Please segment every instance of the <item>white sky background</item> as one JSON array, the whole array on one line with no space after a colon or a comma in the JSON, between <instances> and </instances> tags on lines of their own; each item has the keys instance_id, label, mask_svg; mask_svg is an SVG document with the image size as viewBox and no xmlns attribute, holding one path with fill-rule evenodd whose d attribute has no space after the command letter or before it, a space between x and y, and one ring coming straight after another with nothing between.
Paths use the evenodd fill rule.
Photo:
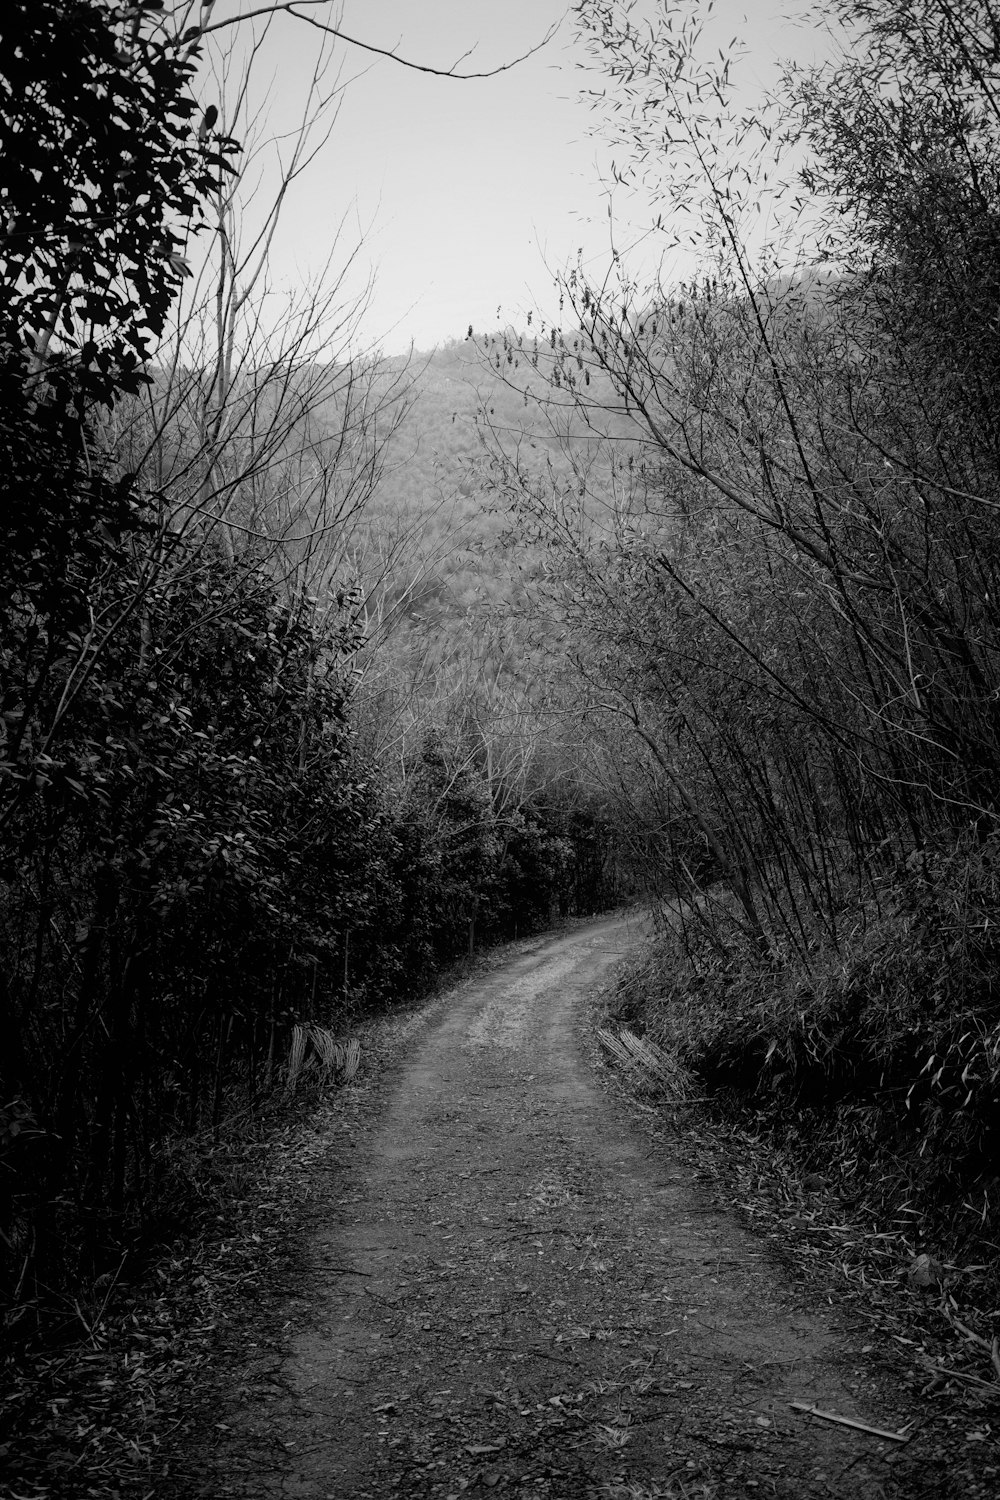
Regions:
<instances>
[{"instance_id":1,"label":"white sky background","mask_svg":"<svg viewBox=\"0 0 1000 1500\"><path fill-rule=\"evenodd\" d=\"M522 325L526 308L554 316L553 274L583 253L590 269L598 273L609 260L608 194L600 175L611 154L591 132L600 118L580 97L583 55L563 0L343 0L343 30L417 61L483 72L530 50L560 21L559 33L540 52L498 77L472 81L436 78L348 47L336 51L348 83L332 137L288 198L270 256L272 284L294 287L318 271L326 259L337 227L347 215L337 259L361 245L348 287L359 287L371 266L376 286L361 328L362 342L395 352L463 337L470 323L481 333L501 322ZM808 58L823 47L822 36L802 21L807 0L719 0L709 24L720 46L741 34L749 52L739 68L748 99L774 79L776 58ZM260 49L252 108L256 128L264 135L289 127L305 94L320 35L305 23L281 16L273 23ZM643 220L642 206L618 191L613 200L616 245L627 246ZM219 0L213 22L256 7L260 0ZM649 241L642 252L652 265Z\"/></svg>"}]
</instances>

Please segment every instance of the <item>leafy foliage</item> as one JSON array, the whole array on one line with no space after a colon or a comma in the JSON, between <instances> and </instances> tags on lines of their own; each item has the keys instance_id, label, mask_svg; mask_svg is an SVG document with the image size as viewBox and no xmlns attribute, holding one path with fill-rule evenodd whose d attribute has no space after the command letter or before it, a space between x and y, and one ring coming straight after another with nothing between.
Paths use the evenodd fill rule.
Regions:
<instances>
[{"instance_id":1,"label":"leafy foliage","mask_svg":"<svg viewBox=\"0 0 1000 1500\"><path fill-rule=\"evenodd\" d=\"M6 227L0 279L2 314L0 340L8 351L46 357L46 381L69 362L76 399L106 399L135 386L164 324L185 270L184 251L206 197L230 167L235 143L212 137L213 119L201 112L189 88L196 64L196 48L153 26L162 0L120 5L101 0L11 0L2 20L3 65L0 148L8 165L0 195Z\"/></svg>"}]
</instances>

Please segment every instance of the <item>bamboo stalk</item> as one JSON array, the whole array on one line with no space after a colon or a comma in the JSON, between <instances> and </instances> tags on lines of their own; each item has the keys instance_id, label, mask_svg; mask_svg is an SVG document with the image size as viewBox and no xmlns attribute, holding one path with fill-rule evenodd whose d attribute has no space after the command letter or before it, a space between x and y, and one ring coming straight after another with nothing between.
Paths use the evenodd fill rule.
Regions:
<instances>
[{"instance_id":1,"label":"bamboo stalk","mask_svg":"<svg viewBox=\"0 0 1000 1500\"><path fill-rule=\"evenodd\" d=\"M789 1402L792 1408L832 1423L849 1427L888 1440L903 1443L908 1441L911 1434L905 1431L895 1432L880 1429L859 1420L826 1411L800 1401Z\"/></svg>"},{"instance_id":2,"label":"bamboo stalk","mask_svg":"<svg viewBox=\"0 0 1000 1500\"><path fill-rule=\"evenodd\" d=\"M946 1380L953 1379L985 1389L995 1394L999 1394L997 1383L991 1380L986 1380L969 1372L954 1370L942 1365L927 1366L929 1372L933 1377Z\"/></svg>"}]
</instances>

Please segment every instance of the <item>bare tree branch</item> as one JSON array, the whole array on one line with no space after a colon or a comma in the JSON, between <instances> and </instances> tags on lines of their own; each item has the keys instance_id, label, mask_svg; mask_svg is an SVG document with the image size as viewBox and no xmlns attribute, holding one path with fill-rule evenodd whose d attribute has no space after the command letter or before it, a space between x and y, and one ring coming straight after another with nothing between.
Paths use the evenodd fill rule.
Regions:
<instances>
[{"instance_id":1,"label":"bare tree branch","mask_svg":"<svg viewBox=\"0 0 1000 1500\"><path fill-rule=\"evenodd\" d=\"M397 50L382 48L347 33L340 27L303 12L302 7L326 5L330 0L274 0L274 3L266 4L197 29L199 37L234 27L242 22L263 16L269 17L283 13L349 45L373 55L386 58L402 67L425 74L465 81L492 78L511 70L539 52L550 42L558 30L560 21L549 27L541 41L522 54L491 69L471 72L458 72L459 65L471 54L466 53L449 67L443 68L404 57Z\"/></svg>"}]
</instances>

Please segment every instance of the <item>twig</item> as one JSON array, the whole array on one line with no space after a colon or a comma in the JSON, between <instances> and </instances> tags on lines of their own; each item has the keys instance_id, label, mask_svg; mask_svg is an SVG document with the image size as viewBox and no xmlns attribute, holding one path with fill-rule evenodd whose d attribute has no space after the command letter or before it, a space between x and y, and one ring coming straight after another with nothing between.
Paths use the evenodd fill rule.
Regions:
<instances>
[{"instance_id":1,"label":"twig","mask_svg":"<svg viewBox=\"0 0 1000 1500\"><path fill-rule=\"evenodd\" d=\"M882 1430L858 1420L822 1410L813 1405L793 1400L790 1404L792 1408L827 1421L871 1434L887 1440L903 1443L908 1441L911 1434L905 1431L897 1432Z\"/></svg>"},{"instance_id":2,"label":"twig","mask_svg":"<svg viewBox=\"0 0 1000 1500\"><path fill-rule=\"evenodd\" d=\"M128 1257L129 1252L126 1250L123 1254L116 1270L110 1282L100 1307L93 1321L94 1330L99 1328L103 1320L105 1312Z\"/></svg>"},{"instance_id":3,"label":"twig","mask_svg":"<svg viewBox=\"0 0 1000 1500\"><path fill-rule=\"evenodd\" d=\"M994 1380L985 1380L975 1375L957 1370L950 1369L942 1365L930 1365L926 1367L929 1373L936 1377L946 1379L956 1379L986 1389L996 1396L1000 1396L1000 1390Z\"/></svg>"},{"instance_id":4,"label":"twig","mask_svg":"<svg viewBox=\"0 0 1000 1500\"><path fill-rule=\"evenodd\" d=\"M563 1358L531 1345L526 1349L515 1346L494 1344L490 1347L515 1353L526 1353L531 1356L538 1357L567 1366L574 1368L580 1368L580 1362Z\"/></svg>"},{"instance_id":5,"label":"twig","mask_svg":"<svg viewBox=\"0 0 1000 1500\"><path fill-rule=\"evenodd\" d=\"M1000 1338L994 1336L991 1349L991 1360L999 1378L1000 1376Z\"/></svg>"},{"instance_id":6,"label":"twig","mask_svg":"<svg viewBox=\"0 0 1000 1500\"><path fill-rule=\"evenodd\" d=\"M953 1327L968 1339L977 1343L989 1351L991 1346L989 1342L981 1336L969 1328L955 1316L951 1315L948 1319L951 1323Z\"/></svg>"},{"instance_id":7,"label":"twig","mask_svg":"<svg viewBox=\"0 0 1000 1500\"><path fill-rule=\"evenodd\" d=\"M395 49L386 49L348 34L336 26L303 13L295 5L321 5L325 0L269 0L256 8L196 29L195 41L206 35L261 16L268 16L283 12L325 34L373 55L389 59L401 67L436 76L461 80L490 78L508 71L537 53L554 37L558 23L551 26L540 43L523 54L490 70L478 72L458 72L457 67L470 53L465 53L453 67L440 67L416 62L401 55Z\"/></svg>"}]
</instances>

